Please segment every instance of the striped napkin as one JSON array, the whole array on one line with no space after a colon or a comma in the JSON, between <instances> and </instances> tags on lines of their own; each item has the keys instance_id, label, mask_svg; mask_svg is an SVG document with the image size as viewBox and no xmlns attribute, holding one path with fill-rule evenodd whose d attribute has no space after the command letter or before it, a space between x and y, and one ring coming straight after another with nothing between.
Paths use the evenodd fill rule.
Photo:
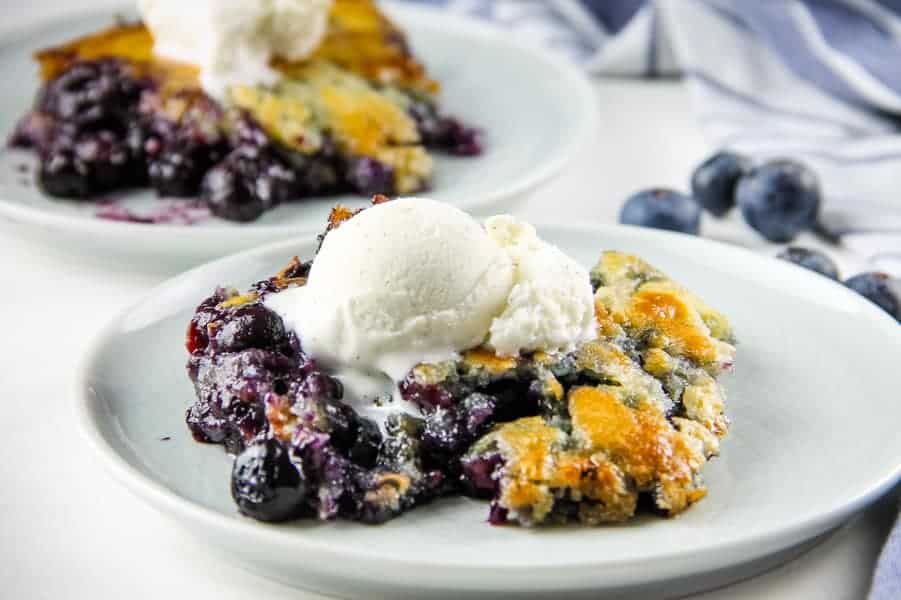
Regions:
<instances>
[{"instance_id":1,"label":"striped napkin","mask_svg":"<svg viewBox=\"0 0 901 600\"><path fill-rule=\"evenodd\" d=\"M564 53L593 73L650 77L681 75L688 82L701 126L716 145L763 159L791 156L809 165L819 174L825 193L821 227L856 254L866 267L901 275L901 0L414 0L488 20Z\"/></svg>"},{"instance_id":2,"label":"striped napkin","mask_svg":"<svg viewBox=\"0 0 901 600\"><path fill-rule=\"evenodd\" d=\"M414 0L485 19L554 48L595 74L652 77L682 75L694 96L698 120L710 138L718 144L760 159L791 156L816 169L825 192L821 227L860 257L868 267L901 275L901 0ZM901 600L901 525L899 521L882 552L869 600Z\"/></svg>"}]
</instances>

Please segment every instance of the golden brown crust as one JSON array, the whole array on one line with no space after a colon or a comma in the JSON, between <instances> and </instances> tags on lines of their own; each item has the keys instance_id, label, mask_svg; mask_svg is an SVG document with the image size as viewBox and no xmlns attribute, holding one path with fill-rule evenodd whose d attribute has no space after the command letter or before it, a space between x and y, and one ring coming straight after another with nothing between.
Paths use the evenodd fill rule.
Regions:
<instances>
[{"instance_id":1,"label":"golden brown crust","mask_svg":"<svg viewBox=\"0 0 901 600\"><path fill-rule=\"evenodd\" d=\"M706 304L699 298L638 257L614 251L603 252L598 263L592 271L592 279L597 283L596 302L596 314L601 335L611 339L627 334L634 338L641 338L649 347L662 349L672 356L687 359L715 374L730 365L734 357L731 327L726 317Z\"/></svg>"},{"instance_id":2,"label":"golden brown crust","mask_svg":"<svg viewBox=\"0 0 901 600\"><path fill-rule=\"evenodd\" d=\"M534 364L548 369L557 391L550 394L551 384L542 392L542 415L500 425L473 445L466 460L501 458L501 466L496 472L498 506L509 511L507 518L527 525L577 518L586 525L627 520L635 514L640 494L648 494L658 509L669 515L676 515L707 495L700 473L709 458L718 454L720 440L728 431L723 392L714 377L732 362L731 328L726 318L637 256L606 251L591 275L597 290L595 307L599 338L582 344L567 357L521 357L518 370ZM491 361L479 358L482 368L491 367ZM557 407L553 398L564 400Z\"/></svg>"},{"instance_id":3,"label":"golden brown crust","mask_svg":"<svg viewBox=\"0 0 901 600\"><path fill-rule=\"evenodd\" d=\"M621 468L626 475L634 480L639 489L648 489L657 485L658 498L663 498L670 513L680 512L705 495L704 489L693 487L694 474L700 466L692 449L664 417L654 410L643 410L641 406L633 408L625 405L615 395L614 388L604 387L579 387L569 393L569 406L574 436L593 452L602 452Z\"/></svg>"},{"instance_id":4,"label":"golden brown crust","mask_svg":"<svg viewBox=\"0 0 901 600\"><path fill-rule=\"evenodd\" d=\"M382 14L372 0L335 0L326 37L309 61L324 60L356 73L369 80L381 84L391 84L428 94L436 94L439 88L438 83L428 77L424 67L411 54L404 35L393 23ZM293 65L285 64L280 67L287 72L304 62Z\"/></svg>"},{"instance_id":5,"label":"golden brown crust","mask_svg":"<svg viewBox=\"0 0 901 600\"><path fill-rule=\"evenodd\" d=\"M497 355L492 351L485 348L478 348L464 353L463 358L464 363L468 366L481 369L493 374L500 374L515 369L517 365L517 359L510 357L502 357Z\"/></svg>"}]
</instances>

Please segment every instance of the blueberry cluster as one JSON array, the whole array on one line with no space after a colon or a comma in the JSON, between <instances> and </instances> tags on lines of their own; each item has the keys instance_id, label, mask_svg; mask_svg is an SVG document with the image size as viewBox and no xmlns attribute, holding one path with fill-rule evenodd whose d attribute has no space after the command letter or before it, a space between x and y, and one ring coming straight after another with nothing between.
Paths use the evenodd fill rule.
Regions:
<instances>
[{"instance_id":1,"label":"blueberry cluster","mask_svg":"<svg viewBox=\"0 0 901 600\"><path fill-rule=\"evenodd\" d=\"M483 144L480 130L466 126L456 118L440 115L433 103L420 100L414 100L409 111L416 123L422 142L426 147L438 149L455 156L479 156L483 151Z\"/></svg>"},{"instance_id":2,"label":"blueberry cluster","mask_svg":"<svg viewBox=\"0 0 901 600\"><path fill-rule=\"evenodd\" d=\"M483 374L476 376L457 371L446 379L439 381L421 381L412 372L399 386L401 396L418 407L423 414L420 440L423 462L427 467L443 470L450 480L463 486L462 491L478 493L469 483L462 470L460 459L473 443L498 423L539 414L541 393L537 389L530 389L536 382L532 374L523 372L491 382Z\"/></svg>"},{"instance_id":3,"label":"blueberry cluster","mask_svg":"<svg viewBox=\"0 0 901 600\"><path fill-rule=\"evenodd\" d=\"M221 106L199 91L184 92L176 99L185 107L177 121L169 118L152 83L136 78L128 64L113 59L79 62L45 85L33 111L22 121L11 143L35 149L41 162L37 183L51 196L88 199L119 188L150 185L161 197L200 197L216 215L229 220L248 221L258 218L264 211L290 199L335 191L341 178L342 167L329 143L321 153L310 157L298 155L287 161L257 126L245 117L226 134Z\"/></svg>"},{"instance_id":4,"label":"blueberry cluster","mask_svg":"<svg viewBox=\"0 0 901 600\"><path fill-rule=\"evenodd\" d=\"M380 523L444 491L446 478L439 468L426 468L420 436L428 421L404 415L393 415L386 428L391 438L384 440L378 426L343 403L342 383L322 372L301 350L295 334L286 331L283 322L259 300L275 288L272 280L256 285L256 291L242 297L234 290L220 289L199 305L188 327L186 345L190 355L187 368L198 398L186 413L186 423L197 441L221 444L235 456L230 489L241 512L262 521L279 521L301 517L344 518Z\"/></svg>"},{"instance_id":5,"label":"blueberry cluster","mask_svg":"<svg viewBox=\"0 0 901 600\"><path fill-rule=\"evenodd\" d=\"M35 109L20 125L13 137L13 144L33 147L39 155L41 162L37 181L48 194L76 198L86 198L115 188L139 183L142 175L141 160L129 144L130 130L128 125L136 119L137 107L144 85L128 75L125 67L114 59L77 64L47 84L37 99Z\"/></svg>"},{"instance_id":6,"label":"blueberry cluster","mask_svg":"<svg viewBox=\"0 0 901 600\"><path fill-rule=\"evenodd\" d=\"M276 145L246 114L236 118L197 89L176 95L181 115L173 120L153 82L136 77L133 68L118 59L77 62L44 86L32 111L23 119L10 141L14 146L34 148L41 162L36 181L44 192L55 197L87 199L127 187L150 186L162 197L200 197L213 214L231 221L250 222L278 204L300 198L347 192L364 194L393 193L395 173L389 166L370 157L342 157L326 132L320 149L312 155L293 152ZM410 110L426 146L454 154L470 156L482 153L479 132L439 113L433 103L413 99Z\"/></svg>"},{"instance_id":7,"label":"blueberry cluster","mask_svg":"<svg viewBox=\"0 0 901 600\"><path fill-rule=\"evenodd\" d=\"M639 192L628 199L621 212L620 222L693 234L699 233L701 214L704 210L719 218L725 215L737 204L746 222L768 240L774 242L790 242L802 231L812 228L816 224L820 205L820 191L817 177L808 167L794 161L782 160L767 162L754 168L747 158L731 152L719 152L697 167L691 178L691 197L669 189L656 189Z\"/></svg>"}]
</instances>

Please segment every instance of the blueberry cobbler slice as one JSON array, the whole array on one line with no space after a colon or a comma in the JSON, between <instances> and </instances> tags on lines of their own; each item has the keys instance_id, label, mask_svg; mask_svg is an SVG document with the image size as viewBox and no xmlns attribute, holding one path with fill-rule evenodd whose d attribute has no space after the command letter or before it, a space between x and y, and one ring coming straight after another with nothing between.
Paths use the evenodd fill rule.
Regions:
<instances>
[{"instance_id":1,"label":"blueberry cobbler slice","mask_svg":"<svg viewBox=\"0 0 901 600\"><path fill-rule=\"evenodd\" d=\"M576 304L532 285L543 280L529 265L552 269L557 250L538 239L530 228L509 228L511 221L488 220L484 229L504 243L516 260L507 265L515 275L482 343L441 357L418 343L428 332L412 341L422 355L435 356L397 374L387 392L362 400L343 362L339 367L311 331L298 330L283 299L314 292L328 278L319 270L346 238L365 245L364 233L373 222L403 223L405 209L454 225L444 206L424 200L418 205L378 198L374 206L361 212L336 207L313 261L293 260L283 271L243 292L222 287L200 304L187 330L188 371L198 397L187 413L187 423L197 441L221 444L234 458L231 491L241 512L258 520L277 521L299 518L348 519L377 524L440 496L463 495L490 500L489 522L531 525L576 521L589 525L627 520L643 509L674 516L705 496L702 468L717 452L729 426L718 376L733 367L733 335L727 318L641 259L621 252L605 251L590 273L580 269L573 274L584 278L590 322L575 338L579 342L555 348L541 332L540 316L553 320L552 336L576 322L563 314ZM538 342L518 341L525 350L504 353L505 323L517 323L521 334ZM441 270L439 258L420 256L435 269ZM476 306L468 289L464 307ZM433 241L428 232L410 236ZM503 269L488 272L503 279ZM382 327L387 315L372 321ZM448 308L435 312L445 319Z\"/></svg>"},{"instance_id":2,"label":"blueberry cobbler slice","mask_svg":"<svg viewBox=\"0 0 901 600\"><path fill-rule=\"evenodd\" d=\"M298 11L319 4L327 11L322 32L308 52L291 61L275 54L252 72L266 70L255 79L237 69L248 66L236 59L232 79L210 90L208 72L190 62L192 47L181 62L156 52L178 43L189 43L191 36L204 40L208 31L187 32L188 42L170 33L182 9L177 1L143 0L145 23L121 25L36 53L44 83L31 110L12 135L11 146L32 149L39 159L37 182L47 195L72 199L100 198L115 190L151 186L161 197L195 197L221 218L244 223L285 202L335 193L412 193L428 188L433 170L432 150L469 157L482 152L479 132L439 112L438 85L413 56L403 34L368 0L291 0L280 5ZM277 20L302 19L290 26L300 32L312 27L301 16L254 14L250 7L275 5L248 0L248 27L232 24L235 47L246 37L251 49L263 42L277 49L277 30L264 36ZM185 12L183 18L191 26L213 28L232 4L214 1L201 4L211 7L212 17L200 9ZM203 55L215 53L220 63L232 58L227 38Z\"/></svg>"}]
</instances>

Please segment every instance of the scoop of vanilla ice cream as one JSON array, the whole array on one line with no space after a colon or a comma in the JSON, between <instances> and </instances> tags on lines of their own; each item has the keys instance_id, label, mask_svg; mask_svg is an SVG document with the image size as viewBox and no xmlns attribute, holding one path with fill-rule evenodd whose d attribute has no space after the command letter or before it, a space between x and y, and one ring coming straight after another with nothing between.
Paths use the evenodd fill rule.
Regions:
<instances>
[{"instance_id":1,"label":"scoop of vanilla ice cream","mask_svg":"<svg viewBox=\"0 0 901 600\"><path fill-rule=\"evenodd\" d=\"M503 313L513 284L514 269L510 257L473 218L458 209L429 199L400 199L369 208L329 233L314 261L306 285L270 296L266 302L299 334L304 351L331 369L352 369L385 374L397 382L418 362L446 360L460 351L482 345L495 317Z\"/></svg>"},{"instance_id":2,"label":"scoop of vanilla ice cream","mask_svg":"<svg viewBox=\"0 0 901 600\"><path fill-rule=\"evenodd\" d=\"M397 383L418 363L452 359L461 351L487 344L499 354L512 356L526 351L564 351L594 337L596 325L589 273L556 247L541 240L532 226L509 216L491 217L484 228L469 215L451 206L426 199L399 199L369 208L329 233L314 261L306 285L268 296L265 302L299 335L304 351L338 375L356 398L373 397L384 392L385 377Z\"/></svg>"},{"instance_id":3,"label":"scoop of vanilla ice cream","mask_svg":"<svg viewBox=\"0 0 901 600\"><path fill-rule=\"evenodd\" d=\"M514 266L513 284L504 309L491 323L487 344L501 355L514 356L526 351L569 351L577 344L595 338L596 324L593 295L588 272L558 248L541 240L532 225L505 215L488 218L486 228L489 235L510 257Z\"/></svg>"},{"instance_id":4,"label":"scoop of vanilla ice cream","mask_svg":"<svg viewBox=\"0 0 901 600\"><path fill-rule=\"evenodd\" d=\"M318 46L326 30L332 0L138 0L140 12L154 39L154 52L160 56L196 65L201 71L201 82L205 90L215 97L223 97L230 85L272 84L278 77L270 66L271 59L277 57L293 60L304 59Z\"/></svg>"}]
</instances>

